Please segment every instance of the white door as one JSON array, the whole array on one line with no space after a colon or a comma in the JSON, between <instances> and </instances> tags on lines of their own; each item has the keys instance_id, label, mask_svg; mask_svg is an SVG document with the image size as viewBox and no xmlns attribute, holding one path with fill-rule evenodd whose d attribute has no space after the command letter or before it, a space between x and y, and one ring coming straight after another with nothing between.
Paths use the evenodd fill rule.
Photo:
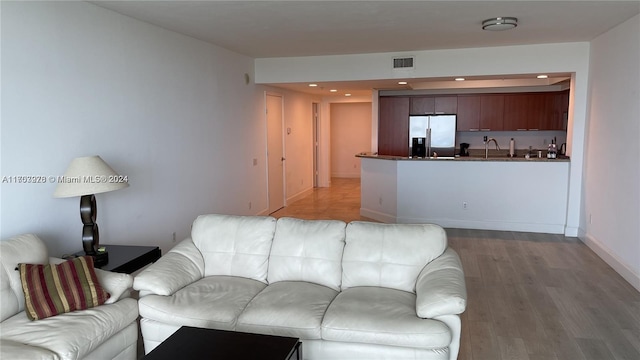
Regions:
<instances>
[{"instance_id":1,"label":"white door","mask_svg":"<svg viewBox=\"0 0 640 360\"><path fill-rule=\"evenodd\" d=\"M284 155L283 134L283 120L282 97L277 95L266 94L266 101L267 123L267 147L268 169L268 212L272 213L284 207L284 163L285 159Z\"/></svg>"}]
</instances>

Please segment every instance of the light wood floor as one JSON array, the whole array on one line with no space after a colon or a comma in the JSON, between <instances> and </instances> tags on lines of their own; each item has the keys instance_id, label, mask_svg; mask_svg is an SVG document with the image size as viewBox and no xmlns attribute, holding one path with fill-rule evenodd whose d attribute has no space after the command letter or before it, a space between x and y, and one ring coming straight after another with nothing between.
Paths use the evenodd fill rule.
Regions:
<instances>
[{"instance_id":1,"label":"light wood floor","mask_svg":"<svg viewBox=\"0 0 640 360\"><path fill-rule=\"evenodd\" d=\"M459 359L488 360L513 360L518 359L541 360L578 360L583 359L604 360L615 359L640 360L640 294L578 239L565 237L561 235L461 229L447 229L449 244L461 257L465 274L468 296L467 310L462 314L463 326ZM359 179L332 179L332 187L317 189L310 195L274 213L274 217L291 216L308 219L369 220L359 215L360 199Z\"/></svg>"}]
</instances>

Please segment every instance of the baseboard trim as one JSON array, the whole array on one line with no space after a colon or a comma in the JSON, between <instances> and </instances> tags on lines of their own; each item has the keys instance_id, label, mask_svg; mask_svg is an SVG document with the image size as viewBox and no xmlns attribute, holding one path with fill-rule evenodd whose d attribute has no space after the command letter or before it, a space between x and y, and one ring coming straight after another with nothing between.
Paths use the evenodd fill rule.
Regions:
<instances>
[{"instance_id":1,"label":"baseboard trim","mask_svg":"<svg viewBox=\"0 0 640 360\"><path fill-rule=\"evenodd\" d=\"M518 223L514 222L482 221L457 220L451 219L436 219L424 218L402 217L392 215L364 208L360 208L360 215L379 221L387 223L402 223L406 224L415 223L430 223L439 225L446 228L478 229L483 230L510 231L558 234L565 234L565 228L563 224Z\"/></svg>"},{"instance_id":2,"label":"baseboard trim","mask_svg":"<svg viewBox=\"0 0 640 360\"><path fill-rule=\"evenodd\" d=\"M313 193L313 188L309 188L307 189L302 191L286 199L287 204L289 204L301 199Z\"/></svg>"},{"instance_id":3,"label":"baseboard trim","mask_svg":"<svg viewBox=\"0 0 640 360\"><path fill-rule=\"evenodd\" d=\"M255 215L259 216L268 216L269 214L269 213L268 209L264 209L264 210L260 211Z\"/></svg>"},{"instance_id":4,"label":"baseboard trim","mask_svg":"<svg viewBox=\"0 0 640 360\"><path fill-rule=\"evenodd\" d=\"M564 231L564 235L568 237L579 237L581 233L581 229L578 227L572 227L566 226Z\"/></svg>"},{"instance_id":5,"label":"baseboard trim","mask_svg":"<svg viewBox=\"0 0 640 360\"><path fill-rule=\"evenodd\" d=\"M395 223L397 222L397 218L388 214L367 209L363 208L360 208L360 215L371 219L385 223Z\"/></svg>"},{"instance_id":6,"label":"baseboard trim","mask_svg":"<svg viewBox=\"0 0 640 360\"><path fill-rule=\"evenodd\" d=\"M334 178L360 178L361 176L360 172L355 172L357 173L335 173L331 174L331 177Z\"/></svg>"},{"instance_id":7,"label":"baseboard trim","mask_svg":"<svg viewBox=\"0 0 640 360\"><path fill-rule=\"evenodd\" d=\"M619 258L606 246L589 234L579 238L584 243L619 274L630 284L637 290L640 292L640 274L635 273L626 263Z\"/></svg>"}]
</instances>

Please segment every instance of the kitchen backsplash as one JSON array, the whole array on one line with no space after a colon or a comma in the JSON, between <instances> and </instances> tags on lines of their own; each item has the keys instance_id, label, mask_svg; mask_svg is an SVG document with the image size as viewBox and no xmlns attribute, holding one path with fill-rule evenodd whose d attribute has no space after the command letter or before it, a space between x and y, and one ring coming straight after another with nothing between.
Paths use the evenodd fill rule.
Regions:
<instances>
[{"instance_id":1,"label":"kitchen backsplash","mask_svg":"<svg viewBox=\"0 0 640 360\"><path fill-rule=\"evenodd\" d=\"M456 149L459 149L459 143L470 143L470 149L484 149L483 136L496 139L501 149L505 150L509 150L510 138L514 139L516 149L528 149L530 145L534 150L546 150L548 145L556 137L558 147L563 143L565 143L567 135L565 131L481 131L483 132L476 131L472 132L457 132L456 137ZM494 149L495 145L493 143L489 144L489 149Z\"/></svg>"}]
</instances>

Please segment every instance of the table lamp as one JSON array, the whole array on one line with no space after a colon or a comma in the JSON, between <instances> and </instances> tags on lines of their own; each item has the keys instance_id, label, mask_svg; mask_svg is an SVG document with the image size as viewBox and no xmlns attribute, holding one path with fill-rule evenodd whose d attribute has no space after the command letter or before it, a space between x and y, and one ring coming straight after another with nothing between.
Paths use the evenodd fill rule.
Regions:
<instances>
[{"instance_id":1,"label":"table lamp","mask_svg":"<svg viewBox=\"0 0 640 360\"><path fill-rule=\"evenodd\" d=\"M59 198L80 196L80 215L83 225L82 238L83 248L86 255L93 256L95 265L100 266L108 263L108 252L99 250L99 231L96 223L97 213L95 194L118 190L129 186L127 177L118 175L100 156L74 158L62 177L58 178L58 183L53 196Z\"/></svg>"}]
</instances>

